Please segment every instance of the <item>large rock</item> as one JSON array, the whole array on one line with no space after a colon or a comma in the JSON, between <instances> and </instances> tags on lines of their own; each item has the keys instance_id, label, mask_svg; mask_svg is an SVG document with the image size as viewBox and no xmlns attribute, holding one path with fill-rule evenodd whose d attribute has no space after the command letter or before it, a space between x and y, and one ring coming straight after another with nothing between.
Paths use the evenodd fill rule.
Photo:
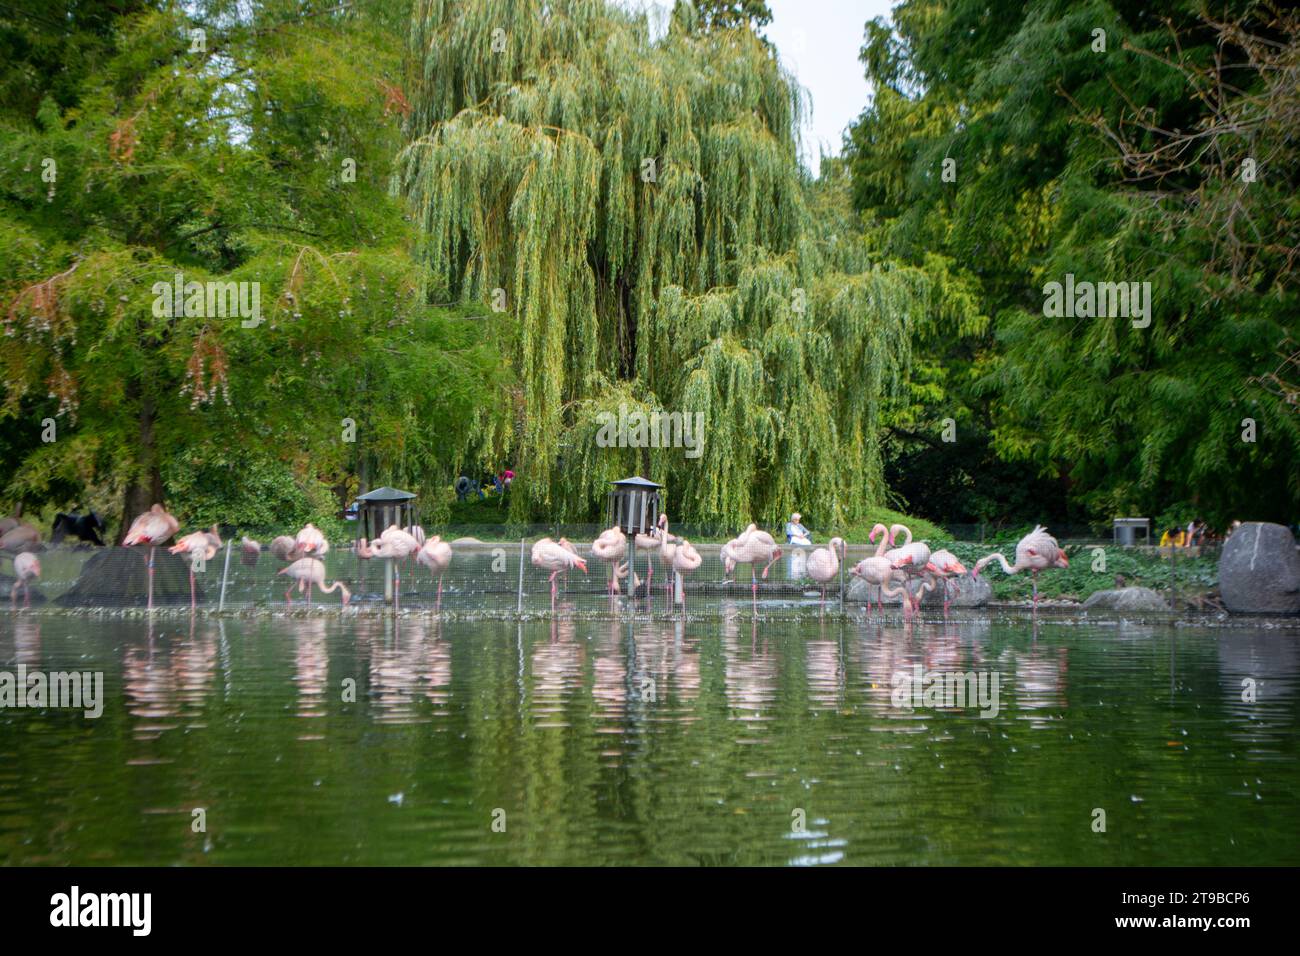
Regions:
<instances>
[{"instance_id":1,"label":"large rock","mask_svg":"<svg viewBox=\"0 0 1300 956\"><path fill-rule=\"evenodd\" d=\"M951 607L978 607L987 605L992 598L992 585L986 578L975 579L968 575L961 575L950 579ZM874 605L879 599L879 588L868 585L863 579L853 576L846 585L845 599L849 602L865 603L869 598ZM941 582L923 596L922 606L942 606L943 600ZM901 595L885 602L901 605ZM918 585L914 583L910 586L914 589Z\"/></svg>"},{"instance_id":2,"label":"large rock","mask_svg":"<svg viewBox=\"0 0 1300 956\"><path fill-rule=\"evenodd\" d=\"M1151 589L1143 587L1126 587L1095 592L1084 601L1082 607L1086 610L1145 611L1169 611L1169 605L1158 593Z\"/></svg>"},{"instance_id":3,"label":"large rock","mask_svg":"<svg viewBox=\"0 0 1300 956\"><path fill-rule=\"evenodd\" d=\"M1256 522L1243 523L1225 544L1219 563L1220 594L1225 605L1231 612L1285 614L1300 613L1300 559L1293 536L1289 529L1279 524Z\"/></svg>"}]
</instances>

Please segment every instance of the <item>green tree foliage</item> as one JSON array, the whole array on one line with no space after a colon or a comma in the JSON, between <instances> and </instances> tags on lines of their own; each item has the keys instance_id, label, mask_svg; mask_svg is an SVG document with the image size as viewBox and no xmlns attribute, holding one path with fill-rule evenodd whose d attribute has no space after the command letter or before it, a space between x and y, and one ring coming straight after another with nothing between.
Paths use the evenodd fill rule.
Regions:
<instances>
[{"instance_id":1,"label":"green tree foliage","mask_svg":"<svg viewBox=\"0 0 1300 956\"><path fill-rule=\"evenodd\" d=\"M1044 3L918 2L900 3L890 24L869 23L862 57L876 93L851 133L854 201L873 226L878 250L916 264L931 261L975 294L987 326L941 323L939 341L917 343L917 369L939 366L935 395L923 396L912 413L935 433L939 416L968 417L1002 458L1060 481L1073 499L1101 518L1130 508L1158 514L1171 502L1186 501L1219 523L1231 517L1290 519L1300 494L1300 427L1281 387L1270 390L1268 378L1296 332L1296 187L1297 21L1256 3L1229 3L1208 19L1196 3L1139 4L1062 0ZM1153 314L1149 328L1134 328L1128 318L1045 318L1044 286L1069 272L1081 280L1151 282ZM1242 178L1244 160L1259 164L1255 183ZM1242 441L1246 418L1256 421L1256 442ZM944 160L956 178L944 181Z\"/></svg>"},{"instance_id":2,"label":"green tree foliage","mask_svg":"<svg viewBox=\"0 0 1300 956\"><path fill-rule=\"evenodd\" d=\"M761 29L772 21L772 13L765 0L696 0L692 4L701 24L710 29L731 29L747 26L753 29Z\"/></svg>"},{"instance_id":3,"label":"green tree foliage","mask_svg":"<svg viewBox=\"0 0 1300 956\"><path fill-rule=\"evenodd\" d=\"M420 0L414 16L411 140L399 158L402 188L424 236L419 250L431 299L489 304L503 295L508 319L490 328L518 378L514 431L492 436L495 456L512 456L518 474L511 506L516 517L589 518L603 502L608 480L639 471L668 484L675 511L693 522L729 524L776 519L795 505L828 521L851 520L884 499L877 431L882 400L901 386L909 361L909 329L937 310L961 307L921 270L870 262L844 191L812 189L796 160L800 91L752 30L703 30L694 7L678 5L666 36L653 41L645 17L596 0L529 2ZM622 406L629 411L700 413L706 430L702 456L688 459L684 449L616 449L599 443L601 425Z\"/></svg>"},{"instance_id":4,"label":"green tree foliage","mask_svg":"<svg viewBox=\"0 0 1300 956\"><path fill-rule=\"evenodd\" d=\"M481 396L500 379L500 362L478 331L480 320L423 306L410 253L411 230L390 190L391 163L407 103L400 87L400 43L392 39L393 4L219 3L132 12L113 23L114 47L97 58L70 105L47 96L34 117L9 113L0 142L0 321L0 414L19 454L7 461L6 496L37 501L102 486L116 490L122 524L164 494L164 462L173 490L195 489L194 477L218 461L231 464L230 501L261 495L263 462L278 462L318 504L317 480L347 490L347 475L358 472L386 479L449 480L459 455L472 453L471 427L491 433ZM185 280L257 283L261 321L204 310L160 308L159 295L181 273ZM57 441L39 440L47 417L57 422ZM220 509L195 503L205 522ZM170 504L186 521L192 517L180 499ZM347 440L345 418L355 422L355 441Z\"/></svg>"}]
</instances>

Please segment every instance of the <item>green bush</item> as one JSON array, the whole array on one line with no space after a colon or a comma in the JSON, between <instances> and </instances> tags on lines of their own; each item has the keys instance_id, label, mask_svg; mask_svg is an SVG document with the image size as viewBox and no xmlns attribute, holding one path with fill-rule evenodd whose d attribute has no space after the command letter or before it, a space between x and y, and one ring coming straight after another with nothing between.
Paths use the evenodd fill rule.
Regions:
<instances>
[{"instance_id":1,"label":"green bush","mask_svg":"<svg viewBox=\"0 0 1300 956\"><path fill-rule=\"evenodd\" d=\"M338 504L328 487L315 479L297 479L283 463L263 458L245 457L219 450L186 461L174 460L168 463L163 472L169 507L181 522L183 531L218 524L234 527L240 533L265 536L295 532L308 522L315 524L332 540L341 540L350 536L338 516Z\"/></svg>"}]
</instances>

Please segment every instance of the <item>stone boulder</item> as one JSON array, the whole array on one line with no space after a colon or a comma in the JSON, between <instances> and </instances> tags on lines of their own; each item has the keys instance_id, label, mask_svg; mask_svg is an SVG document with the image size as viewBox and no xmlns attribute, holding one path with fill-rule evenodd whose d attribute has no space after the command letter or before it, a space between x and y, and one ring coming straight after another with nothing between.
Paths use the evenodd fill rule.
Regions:
<instances>
[{"instance_id":1,"label":"stone boulder","mask_svg":"<svg viewBox=\"0 0 1300 956\"><path fill-rule=\"evenodd\" d=\"M1082 604L1083 610L1144 611L1166 611L1170 609L1166 600L1153 590L1145 587L1125 587L1094 592Z\"/></svg>"},{"instance_id":2,"label":"stone boulder","mask_svg":"<svg viewBox=\"0 0 1300 956\"><path fill-rule=\"evenodd\" d=\"M1224 545L1218 568L1220 592L1224 604L1231 612L1244 613L1292 614L1300 612L1300 557L1291 531L1283 525L1261 522L1243 523Z\"/></svg>"},{"instance_id":3,"label":"stone boulder","mask_svg":"<svg viewBox=\"0 0 1300 956\"><path fill-rule=\"evenodd\" d=\"M951 607L984 607L992 600L993 591L992 585L987 577L974 578L968 574L962 574L948 579L948 587ZM938 582L933 590L923 594L922 607L943 607L944 582Z\"/></svg>"}]
</instances>

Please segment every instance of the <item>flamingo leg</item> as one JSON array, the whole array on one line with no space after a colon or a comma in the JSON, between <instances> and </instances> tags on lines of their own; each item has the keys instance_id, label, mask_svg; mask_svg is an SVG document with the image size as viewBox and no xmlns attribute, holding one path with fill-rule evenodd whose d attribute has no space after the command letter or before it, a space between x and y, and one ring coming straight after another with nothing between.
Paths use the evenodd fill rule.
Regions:
<instances>
[{"instance_id":1,"label":"flamingo leg","mask_svg":"<svg viewBox=\"0 0 1300 956\"><path fill-rule=\"evenodd\" d=\"M289 587L285 593L286 603L291 605L292 603L291 593L293 588L292 582Z\"/></svg>"},{"instance_id":2,"label":"flamingo leg","mask_svg":"<svg viewBox=\"0 0 1300 956\"><path fill-rule=\"evenodd\" d=\"M306 603L310 606L312 602L312 579L308 578L306 585Z\"/></svg>"},{"instance_id":3,"label":"flamingo leg","mask_svg":"<svg viewBox=\"0 0 1300 956\"><path fill-rule=\"evenodd\" d=\"M556 577L560 572L557 570L551 574L549 579L551 587L551 597L552 609L554 612L557 592Z\"/></svg>"},{"instance_id":4,"label":"flamingo leg","mask_svg":"<svg viewBox=\"0 0 1300 956\"><path fill-rule=\"evenodd\" d=\"M151 545L147 565L148 572L147 579L147 610L152 611L153 578L154 572L154 546Z\"/></svg>"},{"instance_id":5,"label":"flamingo leg","mask_svg":"<svg viewBox=\"0 0 1300 956\"><path fill-rule=\"evenodd\" d=\"M1032 572L1033 590L1033 607L1036 612L1038 600L1037 580L1038 570L1034 569Z\"/></svg>"},{"instance_id":6,"label":"flamingo leg","mask_svg":"<svg viewBox=\"0 0 1300 956\"><path fill-rule=\"evenodd\" d=\"M191 607L192 613L196 610L195 581L192 565L189 574L189 579L191 594Z\"/></svg>"},{"instance_id":7,"label":"flamingo leg","mask_svg":"<svg viewBox=\"0 0 1300 956\"><path fill-rule=\"evenodd\" d=\"M443 576L441 573L438 577L438 585L436 605L436 612L440 612L440 607L442 590L443 580Z\"/></svg>"}]
</instances>

